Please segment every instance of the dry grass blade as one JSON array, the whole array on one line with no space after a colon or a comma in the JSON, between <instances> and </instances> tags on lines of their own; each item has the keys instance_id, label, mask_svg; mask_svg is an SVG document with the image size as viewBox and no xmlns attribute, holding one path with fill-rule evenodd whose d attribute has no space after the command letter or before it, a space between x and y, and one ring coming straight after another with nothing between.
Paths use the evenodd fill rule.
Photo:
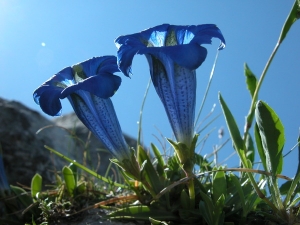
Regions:
<instances>
[{"instance_id":1,"label":"dry grass blade","mask_svg":"<svg viewBox=\"0 0 300 225\"><path fill-rule=\"evenodd\" d=\"M103 201L100 202L85 208L76 212L72 214L67 215L70 216L72 216L79 213L84 212L84 211L97 208L101 206L104 206L115 203L123 204L137 200L138 200L138 196L134 195L130 195L128 196L122 196L113 198Z\"/></svg>"}]
</instances>

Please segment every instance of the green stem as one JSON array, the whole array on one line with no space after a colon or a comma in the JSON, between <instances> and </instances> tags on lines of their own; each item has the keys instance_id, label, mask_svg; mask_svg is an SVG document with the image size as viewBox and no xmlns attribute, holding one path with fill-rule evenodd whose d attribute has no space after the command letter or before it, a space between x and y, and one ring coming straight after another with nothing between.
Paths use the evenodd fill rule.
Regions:
<instances>
[{"instance_id":1,"label":"green stem","mask_svg":"<svg viewBox=\"0 0 300 225\"><path fill-rule=\"evenodd\" d=\"M244 129L244 133L243 140L245 144L246 142L246 140L249 130L251 127L254 116L255 105L257 100L259 91L263 81L265 77L269 67L280 45L280 44L278 41L268 61L267 62L258 82L254 93L248 114L246 119L246 123Z\"/></svg>"},{"instance_id":2,"label":"green stem","mask_svg":"<svg viewBox=\"0 0 300 225\"><path fill-rule=\"evenodd\" d=\"M247 172L248 178L249 176L250 181L256 192L259 197L260 198L267 204L271 207L273 211L278 213L281 214L280 212L272 202L267 199L263 193L262 193L255 180L252 173Z\"/></svg>"},{"instance_id":3,"label":"green stem","mask_svg":"<svg viewBox=\"0 0 300 225\"><path fill-rule=\"evenodd\" d=\"M244 135L243 139L245 144L245 142L250 128L251 127L254 116L254 112L255 106L260 88L265 77L269 67L281 43L282 43L286 36L293 23L298 19L299 8L298 1L296 0L295 1L291 10L283 26L277 42L274 49L271 54L269 60L268 60L257 84L256 89L253 96L248 115L247 114L246 123L244 129Z\"/></svg>"}]
</instances>

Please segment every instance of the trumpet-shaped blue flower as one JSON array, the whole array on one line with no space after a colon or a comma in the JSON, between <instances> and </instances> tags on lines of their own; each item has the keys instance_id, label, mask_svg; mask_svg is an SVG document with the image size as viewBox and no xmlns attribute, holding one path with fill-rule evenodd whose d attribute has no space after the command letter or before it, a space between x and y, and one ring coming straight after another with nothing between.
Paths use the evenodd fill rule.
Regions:
<instances>
[{"instance_id":1,"label":"trumpet-shaped blue flower","mask_svg":"<svg viewBox=\"0 0 300 225\"><path fill-rule=\"evenodd\" d=\"M127 76L131 76L131 66L133 58L135 54L145 54L150 67L150 75L156 91L162 102L177 141L190 146L192 140L194 135L194 125L196 94L196 74L195 70L202 64L206 57L208 51L200 44L210 44L212 37L220 38L221 42L219 49L225 48L225 41L221 32L216 25L209 24L193 26L176 26L167 24L163 24L143 31L139 33L118 37L115 41L118 51L118 64L121 71Z\"/></svg>"},{"instance_id":2,"label":"trumpet-shaped blue flower","mask_svg":"<svg viewBox=\"0 0 300 225\"><path fill-rule=\"evenodd\" d=\"M62 107L60 99L68 98L77 116L102 142L107 149L119 160L130 159L131 153L126 143L113 106L110 98L120 86L121 82L121 78L112 74L118 71L116 56L105 56L103 57L96 57L64 69L56 74L35 90L33 96L36 103L40 105L41 109L47 114L53 116L60 116Z\"/></svg>"}]
</instances>

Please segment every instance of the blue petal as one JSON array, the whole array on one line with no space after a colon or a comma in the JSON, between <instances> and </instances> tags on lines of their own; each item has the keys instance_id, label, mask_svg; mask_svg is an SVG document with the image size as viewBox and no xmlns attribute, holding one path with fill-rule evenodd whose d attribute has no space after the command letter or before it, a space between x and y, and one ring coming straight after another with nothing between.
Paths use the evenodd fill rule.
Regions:
<instances>
[{"instance_id":1,"label":"blue petal","mask_svg":"<svg viewBox=\"0 0 300 225\"><path fill-rule=\"evenodd\" d=\"M56 74L47 81L44 83L47 83L54 86L65 86L65 87L70 85L75 84L74 76L73 75L73 71L71 67L67 67L65 68Z\"/></svg>"},{"instance_id":2,"label":"blue petal","mask_svg":"<svg viewBox=\"0 0 300 225\"><path fill-rule=\"evenodd\" d=\"M71 95L69 98L70 102L71 102L75 112L78 117L96 136L113 155L117 158L121 160L124 158L130 158L130 152L125 140L120 126L112 103L110 99L103 99L84 91L81 91L77 94Z\"/></svg>"},{"instance_id":3,"label":"blue petal","mask_svg":"<svg viewBox=\"0 0 300 225\"><path fill-rule=\"evenodd\" d=\"M39 104L42 110L47 114L51 116L57 116L61 115L61 110L62 108L60 100L61 88L54 87L48 86L42 86L36 90L33 95L34 98L37 104Z\"/></svg>"},{"instance_id":4,"label":"blue petal","mask_svg":"<svg viewBox=\"0 0 300 225\"><path fill-rule=\"evenodd\" d=\"M159 26L145 30L139 33L123 36L118 37L115 41L115 43L118 49L117 54L117 59L118 65L123 74L129 77L132 74L131 69L132 61L135 54L142 49L146 48L150 46L155 47L159 47L164 45L164 39L166 34L166 30L169 25L168 24L164 24Z\"/></svg>"},{"instance_id":5,"label":"blue petal","mask_svg":"<svg viewBox=\"0 0 300 225\"><path fill-rule=\"evenodd\" d=\"M154 47L150 48L146 48L139 51L138 54L150 54L161 60L162 62L166 60L166 57L170 62L170 59L177 64L188 69L193 70L197 69L204 61L207 55L207 51L204 47L200 46L197 44L187 44L185 45L181 45L171 46L156 48Z\"/></svg>"},{"instance_id":6,"label":"blue petal","mask_svg":"<svg viewBox=\"0 0 300 225\"><path fill-rule=\"evenodd\" d=\"M204 24L206 25L190 26L188 30L188 31L193 33L194 35L194 37L191 41L190 39L192 38L187 37L191 35L186 35L186 38L184 39L184 43L198 43L199 45L204 44L211 44L211 40L214 36L214 38L219 38L221 42L220 47L219 45L219 50L223 50L221 49L225 48L225 40L220 30L216 25L212 24Z\"/></svg>"},{"instance_id":7,"label":"blue petal","mask_svg":"<svg viewBox=\"0 0 300 225\"><path fill-rule=\"evenodd\" d=\"M102 57L94 57L90 59L85 61L78 64L76 65L81 65L83 70L87 77L93 76L100 73L106 73L104 72L110 73L119 72L119 70L117 64L117 60L116 56L104 56Z\"/></svg>"},{"instance_id":8,"label":"blue petal","mask_svg":"<svg viewBox=\"0 0 300 225\"><path fill-rule=\"evenodd\" d=\"M164 24L145 30L139 33L118 37L115 41L118 50L117 55L117 59L120 70L127 76L131 75L131 66L134 55L138 53L141 54L150 53L154 54L153 49L147 50L149 48L161 48L173 45L171 47L192 44L210 44L213 37L218 38L221 40L220 50L225 47L225 40L221 32L217 26L213 24L208 24L193 26L178 26L166 24ZM169 51L172 58L180 65L187 65L187 68L195 68L197 64L199 67L206 57L206 53L203 49L198 51L199 53L191 49L182 49L179 46L178 49L174 48L174 50L159 50L162 51ZM184 51L188 51L192 56L201 57L198 59L193 59L193 62L188 62L188 58L182 59L179 57ZM195 46L196 45L191 45L190 47Z\"/></svg>"},{"instance_id":9,"label":"blue petal","mask_svg":"<svg viewBox=\"0 0 300 225\"><path fill-rule=\"evenodd\" d=\"M35 102L40 105L41 109L47 114L53 116L57 116L61 115L61 108L62 108L60 100L60 95L63 89L66 87L75 83L73 76L72 68L68 67L67 67L52 77L34 91L33 96Z\"/></svg>"},{"instance_id":10,"label":"blue petal","mask_svg":"<svg viewBox=\"0 0 300 225\"><path fill-rule=\"evenodd\" d=\"M95 57L91 59L87 60L72 67L68 67L62 70L48 80L42 85L34 91L33 97L36 103L40 105L42 110L49 115L53 116L57 116L61 114L61 104L60 99L67 97L67 96L80 90L88 91L100 97L107 98L112 96L119 87L121 83L121 78L117 76L111 74L111 73L119 71L118 67L116 63L117 58L114 56L105 56L101 57ZM81 82L77 82L74 78L74 73L73 69L75 66L79 66L80 71L84 72L84 77L80 77ZM83 78L88 77L85 79Z\"/></svg>"},{"instance_id":11,"label":"blue petal","mask_svg":"<svg viewBox=\"0 0 300 225\"><path fill-rule=\"evenodd\" d=\"M167 35L168 30L170 26L169 24L161 24L163 25L159 25L152 28L150 28L141 32L140 33L140 39L148 43L148 48L149 46L156 47L160 47L165 46L165 39Z\"/></svg>"},{"instance_id":12,"label":"blue petal","mask_svg":"<svg viewBox=\"0 0 300 225\"><path fill-rule=\"evenodd\" d=\"M151 76L155 89L163 104L173 131L177 141L184 143L189 144L193 137L194 131L194 119L196 95L196 74L195 70L190 70L184 67L180 66L174 64L172 60L166 58L164 62L163 62L155 57L147 55L147 59L149 63Z\"/></svg>"},{"instance_id":13,"label":"blue petal","mask_svg":"<svg viewBox=\"0 0 300 225\"><path fill-rule=\"evenodd\" d=\"M168 28L168 32L175 32L178 45L193 43L198 43L199 45L204 44L210 44L211 42L211 38L216 37L214 38L219 38L224 45L225 45L225 40L221 32L217 26L213 24L204 24L202 25L181 26L170 25Z\"/></svg>"},{"instance_id":14,"label":"blue petal","mask_svg":"<svg viewBox=\"0 0 300 225\"><path fill-rule=\"evenodd\" d=\"M117 59L118 65L120 69L123 74L129 77L132 73L131 72L131 67L133 58L136 53L141 49L147 47L142 43L141 43L139 38L134 36L130 37L126 36L121 36L115 40L116 45L119 46L117 53Z\"/></svg>"},{"instance_id":15,"label":"blue petal","mask_svg":"<svg viewBox=\"0 0 300 225\"><path fill-rule=\"evenodd\" d=\"M114 95L114 94L118 89L121 83L121 78L118 76L106 73L101 73L101 74L90 77L84 80L66 88L61 92L61 94L60 98L64 98L71 94L76 92L77 91L82 90L87 91L101 98L108 98Z\"/></svg>"}]
</instances>

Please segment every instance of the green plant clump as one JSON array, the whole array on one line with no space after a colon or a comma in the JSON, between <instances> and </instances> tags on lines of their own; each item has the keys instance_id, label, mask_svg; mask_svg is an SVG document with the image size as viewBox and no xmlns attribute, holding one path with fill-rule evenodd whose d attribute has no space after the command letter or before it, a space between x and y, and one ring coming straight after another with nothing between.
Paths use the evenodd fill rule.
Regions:
<instances>
[{"instance_id":1,"label":"green plant clump","mask_svg":"<svg viewBox=\"0 0 300 225\"><path fill-rule=\"evenodd\" d=\"M30 194L19 187L11 186L5 189L0 189L1 198L5 204L0 223L8 224L49 224L83 215L87 209L96 208L107 210L105 218L112 220L135 221L156 225L177 224L229 225L242 224L300 224L300 164L294 178L289 178L281 174L283 167L283 150L285 142L284 126L275 111L264 101L258 99L258 94L269 67L276 53L294 22L298 19L300 11L300 1L296 0L284 24L277 43L259 79L252 72L246 63L244 69L246 83L252 99L243 132L240 131L234 117L220 92L219 100L235 151L240 158L240 168L230 168L220 166L195 151L205 142L205 138L199 138L205 127L200 131L194 131L213 77L215 62L199 114L195 122L196 70L205 59L207 50L200 45L210 43L212 38L218 38L221 42L219 50L225 49L225 40L219 28L210 24L194 26L176 26L165 24L134 34L118 37L115 42L118 49L118 57L110 56L96 57L62 70L35 91L34 98L44 112L52 116L60 114L61 106L60 99L68 98L80 120L101 140L113 157L111 161L115 167L117 176L112 177L100 175L46 145L48 150L72 163L63 168L61 174L57 174L56 186L44 191L42 187L42 177L37 174L33 177ZM112 73L120 71L126 76L131 76L131 62L135 54L142 54L146 56L150 69L151 80L168 116L175 138L167 140L171 147L173 153L166 154L153 144L148 149L141 144L142 113L150 82L145 95L140 114L138 142L136 149L129 148L124 139L110 99L121 84L120 78ZM259 157L263 170L254 169L255 157ZM279 187L279 179L286 181ZM217 117L208 122L208 127ZM215 149L214 156L221 149ZM228 140L222 144L220 148L226 144ZM3 170L0 166L0 175Z\"/></svg>"}]
</instances>

